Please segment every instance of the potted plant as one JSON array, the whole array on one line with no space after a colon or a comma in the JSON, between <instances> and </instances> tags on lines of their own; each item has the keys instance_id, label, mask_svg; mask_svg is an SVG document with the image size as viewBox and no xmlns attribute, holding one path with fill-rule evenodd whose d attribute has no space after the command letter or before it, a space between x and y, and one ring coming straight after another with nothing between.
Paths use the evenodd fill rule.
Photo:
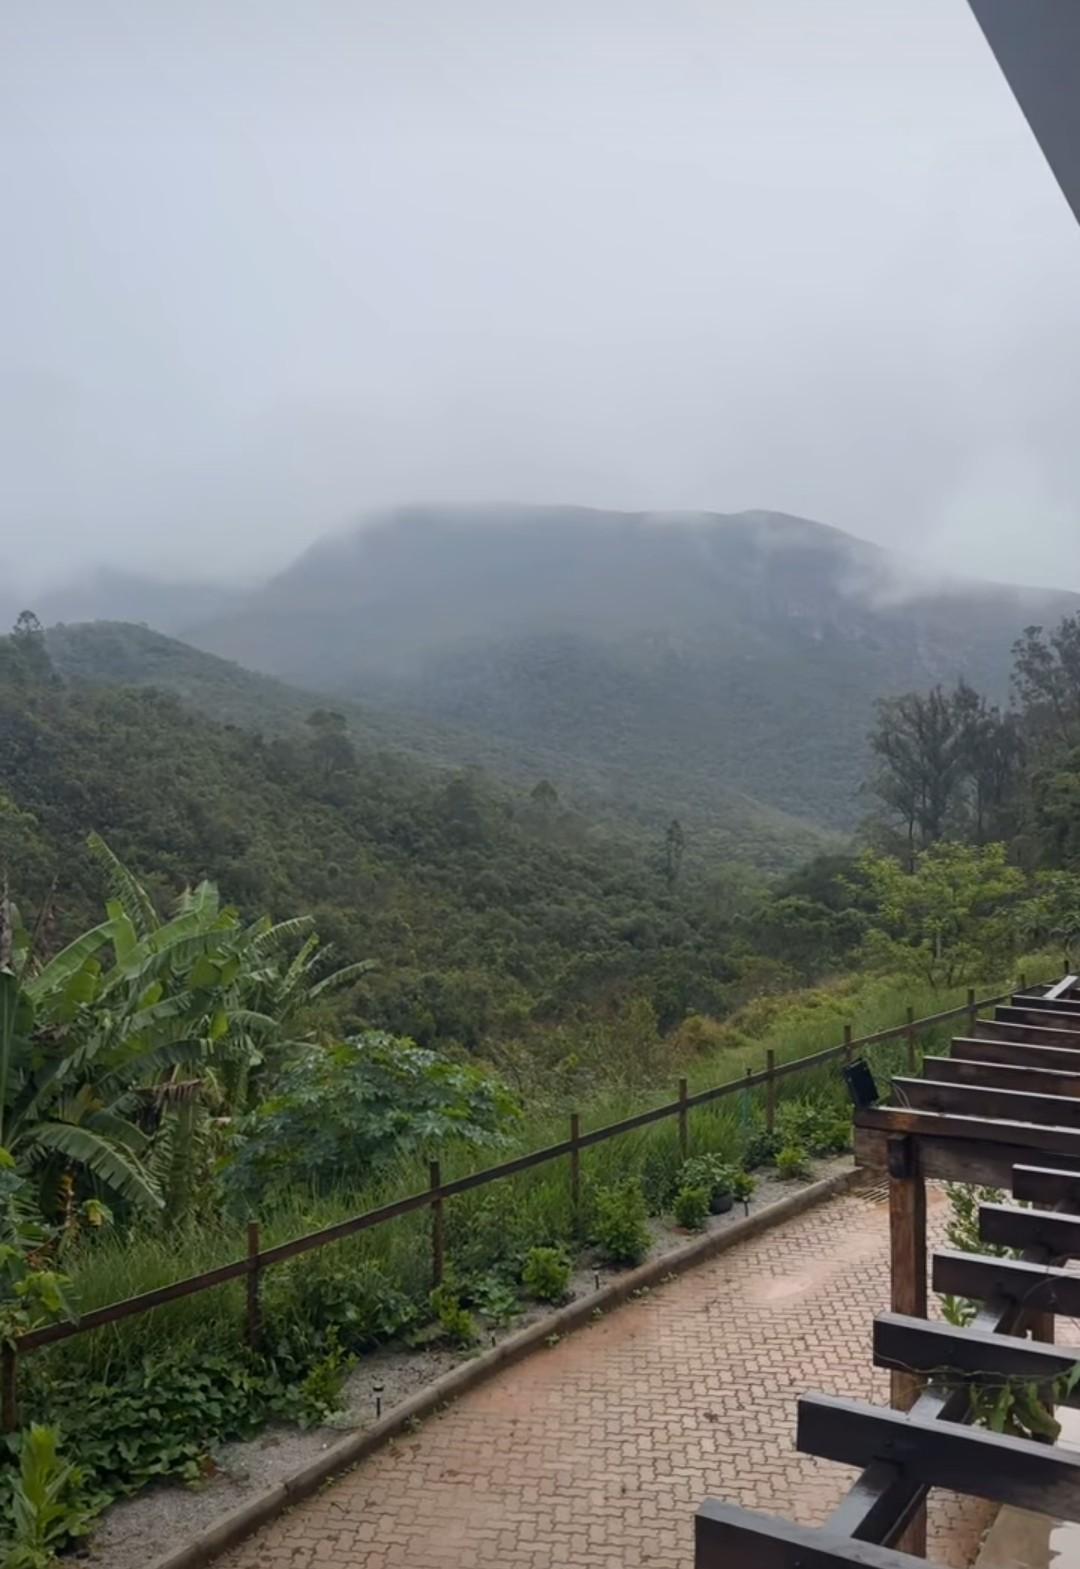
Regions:
<instances>
[{"instance_id":1,"label":"potted plant","mask_svg":"<svg viewBox=\"0 0 1080 1569\"><path fill-rule=\"evenodd\" d=\"M684 1162L679 1175L678 1186L680 1190L704 1189L708 1193L710 1214L718 1215L728 1212L733 1206L734 1196L733 1169L716 1154L709 1153L695 1156Z\"/></svg>"}]
</instances>

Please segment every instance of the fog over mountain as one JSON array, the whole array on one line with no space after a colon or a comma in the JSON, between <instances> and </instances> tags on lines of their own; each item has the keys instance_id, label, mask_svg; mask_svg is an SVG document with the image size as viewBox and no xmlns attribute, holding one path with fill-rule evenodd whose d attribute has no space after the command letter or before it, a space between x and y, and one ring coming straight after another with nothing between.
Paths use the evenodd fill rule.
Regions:
<instances>
[{"instance_id":1,"label":"fog over mountain","mask_svg":"<svg viewBox=\"0 0 1080 1569\"><path fill-rule=\"evenodd\" d=\"M566 774L600 775L609 793L672 813L707 814L716 792L741 791L767 806L815 823L850 829L858 817L874 701L883 694L965 678L1000 702L1007 698L1012 641L1032 622L1053 624L1080 606L1080 597L1055 590L1023 590L969 580L941 586L903 557L810 520L775 513L664 515L505 505L402 509L317 543L281 574L222 617L190 627L184 635L199 647L289 682L459 727L459 760L471 761L468 735L520 752L544 748Z\"/></svg>"},{"instance_id":2,"label":"fog over mountain","mask_svg":"<svg viewBox=\"0 0 1080 1569\"><path fill-rule=\"evenodd\" d=\"M964 0L670 0L556 0L545 6L403 0L385 7L267 0L254 12L201 0L175 6L11 0L0 22L0 190L7 219L0 277L7 307L0 384L0 597L24 598L94 565L191 581L268 575L342 521L408 498L569 500L601 508L774 509L818 517L951 571L1080 588L1080 453L1073 420L1080 355L1080 236Z\"/></svg>"}]
</instances>

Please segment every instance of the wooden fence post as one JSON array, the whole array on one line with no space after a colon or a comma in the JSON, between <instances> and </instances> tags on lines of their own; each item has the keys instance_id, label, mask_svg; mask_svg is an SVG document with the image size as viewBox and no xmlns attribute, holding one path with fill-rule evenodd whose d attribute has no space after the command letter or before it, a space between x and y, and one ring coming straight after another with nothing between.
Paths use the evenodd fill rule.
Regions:
<instances>
[{"instance_id":1,"label":"wooden fence post","mask_svg":"<svg viewBox=\"0 0 1080 1569\"><path fill-rule=\"evenodd\" d=\"M246 1282L246 1324L248 1345L253 1350L258 1350L262 1341L262 1322L260 1292L259 1252L260 1246L260 1229L257 1221L249 1221L247 1227L248 1272Z\"/></svg>"},{"instance_id":2,"label":"wooden fence post","mask_svg":"<svg viewBox=\"0 0 1080 1569\"><path fill-rule=\"evenodd\" d=\"M916 1070L917 1059L916 1048L916 1032L914 1026L914 1009L913 1005L908 1005L906 1010L907 1024L908 1028L906 1033L907 1047L908 1071L913 1074Z\"/></svg>"},{"instance_id":3,"label":"wooden fence post","mask_svg":"<svg viewBox=\"0 0 1080 1569\"><path fill-rule=\"evenodd\" d=\"M443 1199L437 1196L431 1201L432 1221L432 1271L433 1287L438 1288L443 1283L445 1259L445 1245ZM432 1190L441 1188L441 1175L439 1162L433 1159L429 1164L429 1185Z\"/></svg>"},{"instance_id":4,"label":"wooden fence post","mask_svg":"<svg viewBox=\"0 0 1080 1569\"><path fill-rule=\"evenodd\" d=\"M974 1035L978 1017L978 1011L976 1005L976 992L974 987L969 987L967 993L967 1019L969 1035Z\"/></svg>"},{"instance_id":5,"label":"wooden fence post","mask_svg":"<svg viewBox=\"0 0 1080 1569\"><path fill-rule=\"evenodd\" d=\"M679 1103L678 1118L678 1136L681 1159L685 1162L688 1156L688 1109L687 1105L688 1091L688 1080L684 1077L679 1079L678 1088L678 1099Z\"/></svg>"},{"instance_id":6,"label":"wooden fence post","mask_svg":"<svg viewBox=\"0 0 1080 1569\"><path fill-rule=\"evenodd\" d=\"M570 1139L573 1147L570 1152L570 1189L573 1225L576 1230L580 1230L581 1215L580 1210L580 1151L578 1145L580 1134L580 1120L578 1112L570 1114Z\"/></svg>"},{"instance_id":7,"label":"wooden fence post","mask_svg":"<svg viewBox=\"0 0 1080 1569\"><path fill-rule=\"evenodd\" d=\"M18 1427L17 1364L17 1353L12 1345L4 1345L0 1354L0 1424L4 1432L9 1433L16 1431Z\"/></svg>"},{"instance_id":8,"label":"wooden fence post","mask_svg":"<svg viewBox=\"0 0 1080 1569\"><path fill-rule=\"evenodd\" d=\"M916 1140L908 1135L888 1138L887 1151L889 1186L891 1274L891 1311L922 1318L927 1317L927 1250L925 1182L919 1165ZM891 1404L896 1410L908 1411L920 1394L921 1380L915 1375L893 1371L891 1375ZM926 1557L926 1513L924 1504L914 1517L897 1546L912 1555Z\"/></svg>"},{"instance_id":9,"label":"wooden fence post","mask_svg":"<svg viewBox=\"0 0 1080 1569\"><path fill-rule=\"evenodd\" d=\"M769 1048L766 1053L766 1064L768 1076L766 1087L766 1105L765 1116L767 1133L773 1134L775 1125L776 1100L775 1065L775 1049Z\"/></svg>"},{"instance_id":10,"label":"wooden fence post","mask_svg":"<svg viewBox=\"0 0 1080 1569\"><path fill-rule=\"evenodd\" d=\"M844 1025L843 1029L844 1041L844 1059L845 1063L850 1063L852 1055L852 1042L853 1030L852 1025L849 1023Z\"/></svg>"}]
</instances>

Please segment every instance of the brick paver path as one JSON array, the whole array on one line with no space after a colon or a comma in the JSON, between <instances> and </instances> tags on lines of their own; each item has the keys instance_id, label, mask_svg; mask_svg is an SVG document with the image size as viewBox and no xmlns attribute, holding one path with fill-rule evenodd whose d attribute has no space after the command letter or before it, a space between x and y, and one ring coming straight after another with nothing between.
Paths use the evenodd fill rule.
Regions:
<instances>
[{"instance_id":1,"label":"brick paver path","mask_svg":"<svg viewBox=\"0 0 1080 1569\"><path fill-rule=\"evenodd\" d=\"M227 1569L547 1569L690 1569L693 1515L707 1494L814 1523L822 1521L855 1473L793 1450L796 1396L810 1390L887 1401L887 1378L870 1367L870 1319L888 1303L887 1210L870 1196L848 1194L768 1232L513 1367L266 1528L222 1560ZM941 1565L968 1566L989 1516L985 1505L943 1493L931 1499L931 1557ZM932 1220L940 1228L944 1196L930 1192Z\"/></svg>"}]
</instances>

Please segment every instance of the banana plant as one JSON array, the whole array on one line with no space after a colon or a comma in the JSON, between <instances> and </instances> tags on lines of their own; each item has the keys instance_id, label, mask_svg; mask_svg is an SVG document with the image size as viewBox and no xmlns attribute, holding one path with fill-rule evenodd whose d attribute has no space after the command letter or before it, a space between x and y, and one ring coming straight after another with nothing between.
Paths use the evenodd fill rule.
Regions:
<instances>
[{"instance_id":1,"label":"banana plant","mask_svg":"<svg viewBox=\"0 0 1080 1569\"><path fill-rule=\"evenodd\" d=\"M39 1172L45 1204L50 1179L61 1169L83 1169L109 1191L134 1205L161 1208L163 1195L177 1190L176 1172L191 1172L207 1109L241 1109L249 1075L269 1051L302 1035L302 1013L328 992L356 981L371 967L361 962L324 975L325 960L307 917L274 924L266 917L245 925L208 881L183 893L171 918L161 919L146 891L99 837L89 841L109 889L105 919L44 964L36 964L25 933L14 931L9 903L0 908L0 1113L0 1145L9 1148L21 1168ZM161 1146L151 1160L153 1138L161 1133ZM162 1172L167 1149L174 1175Z\"/></svg>"}]
</instances>

